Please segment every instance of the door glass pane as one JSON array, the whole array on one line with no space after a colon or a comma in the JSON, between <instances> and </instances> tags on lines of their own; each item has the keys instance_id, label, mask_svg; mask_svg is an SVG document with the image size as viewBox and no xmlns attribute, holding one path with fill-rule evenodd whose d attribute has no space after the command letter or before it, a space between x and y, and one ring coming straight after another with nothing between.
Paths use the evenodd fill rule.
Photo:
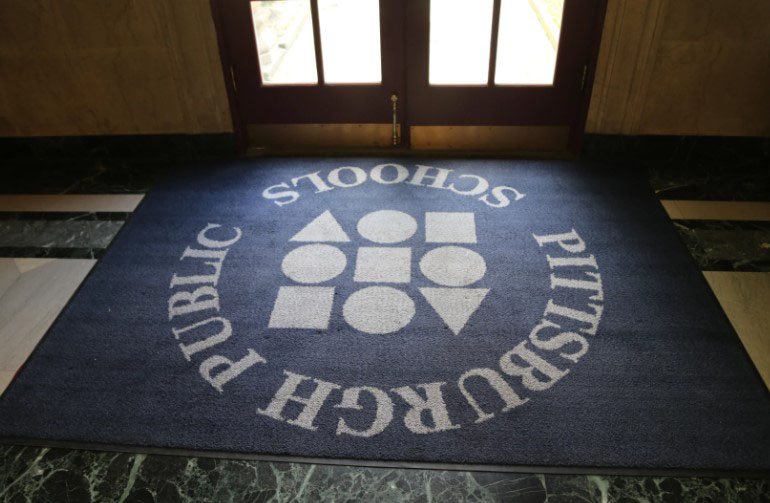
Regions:
<instances>
[{"instance_id":1,"label":"door glass pane","mask_svg":"<svg viewBox=\"0 0 770 503\"><path fill-rule=\"evenodd\" d=\"M325 83L381 83L379 0L318 0L324 75Z\"/></svg>"},{"instance_id":2,"label":"door glass pane","mask_svg":"<svg viewBox=\"0 0 770 503\"><path fill-rule=\"evenodd\" d=\"M317 84L317 76L310 0L258 0L251 2L252 17L257 42L259 62L263 84Z\"/></svg>"},{"instance_id":3,"label":"door glass pane","mask_svg":"<svg viewBox=\"0 0 770 503\"><path fill-rule=\"evenodd\" d=\"M551 85L553 82L562 17L564 0L501 0L495 83L513 85Z\"/></svg>"},{"instance_id":4,"label":"door glass pane","mask_svg":"<svg viewBox=\"0 0 770 503\"><path fill-rule=\"evenodd\" d=\"M485 85L488 81L493 5L493 0L430 0L429 83L436 85Z\"/></svg>"}]
</instances>

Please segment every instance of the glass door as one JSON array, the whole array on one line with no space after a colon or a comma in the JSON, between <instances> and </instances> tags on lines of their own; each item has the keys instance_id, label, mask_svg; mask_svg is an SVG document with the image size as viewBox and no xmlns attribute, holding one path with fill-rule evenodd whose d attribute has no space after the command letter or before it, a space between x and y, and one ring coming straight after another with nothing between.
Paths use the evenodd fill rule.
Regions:
<instances>
[{"instance_id":1,"label":"glass door","mask_svg":"<svg viewBox=\"0 0 770 503\"><path fill-rule=\"evenodd\" d=\"M389 146L400 142L400 120L398 116L399 99L405 94L403 48L404 5L402 0L221 0L218 4L239 116L252 147L304 146Z\"/></svg>"},{"instance_id":2,"label":"glass door","mask_svg":"<svg viewBox=\"0 0 770 503\"><path fill-rule=\"evenodd\" d=\"M237 115L252 147L280 148L337 147L389 147L394 145L419 149L535 149L564 150L582 131L588 96L589 62L596 50L605 0L215 0L226 50Z\"/></svg>"},{"instance_id":3,"label":"glass door","mask_svg":"<svg viewBox=\"0 0 770 503\"><path fill-rule=\"evenodd\" d=\"M565 149L576 128L582 131L581 114L589 63L604 4L599 0L411 0L407 12L409 121L413 148L530 148Z\"/></svg>"}]
</instances>

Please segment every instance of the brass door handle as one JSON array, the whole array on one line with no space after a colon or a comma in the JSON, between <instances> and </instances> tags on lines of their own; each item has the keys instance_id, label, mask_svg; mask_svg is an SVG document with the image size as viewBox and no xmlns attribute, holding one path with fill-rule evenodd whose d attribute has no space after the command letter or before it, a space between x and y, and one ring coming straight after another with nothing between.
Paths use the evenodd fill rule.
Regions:
<instances>
[{"instance_id":1,"label":"brass door handle","mask_svg":"<svg viewBox=\"0 0 770 503\"><path fill-rule=\"evenodd\" d=\"M398 107L397 105L398 97L396 94L392 94L390 99L392 104L392 146L398 146L400 142L398 127L398 118L397 120Z\"/></svg>"}]
</instances>

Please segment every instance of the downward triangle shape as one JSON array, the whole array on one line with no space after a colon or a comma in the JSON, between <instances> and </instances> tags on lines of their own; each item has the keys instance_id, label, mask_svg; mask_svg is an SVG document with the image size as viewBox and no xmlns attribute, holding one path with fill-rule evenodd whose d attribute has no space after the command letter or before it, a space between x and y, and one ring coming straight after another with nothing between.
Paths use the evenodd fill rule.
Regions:
<instances>
[{"instance_id":1,"label":"downward triangle shape","mask_svg":"<svg viewBox=\"0 0 770 503\"><path fill-rule=\"evenodd\" d=\"M308 242L349 242L350 240L330 211L326 210L293 236L289 241Z\"/></svg>"},{"instance_id":2,"label":"downward triangle shape","mask_svg":"<svg viewBox=\"0 0 770 503\"><path fill-rule=\"evenodd\" d=\"M478 308L490 289L484 288L420 288L419 290L433 308L455 335L459 335L471 316Z\"/></svg>"}]
</instances>

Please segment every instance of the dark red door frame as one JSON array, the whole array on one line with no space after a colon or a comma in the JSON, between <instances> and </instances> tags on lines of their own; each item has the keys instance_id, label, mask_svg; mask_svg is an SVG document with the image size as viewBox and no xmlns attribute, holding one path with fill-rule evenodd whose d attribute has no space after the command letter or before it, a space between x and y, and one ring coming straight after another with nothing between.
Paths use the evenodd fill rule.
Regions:
<instances>
[{"instance_id":1,"label":"dark red door frame","mask_svg":"<svg viewBox=\"0 0 770 503\"><path fill-rule=\"evenodd\" d=\"M257 55L258 51L253 27L249 0L214 0L218 5L236 91L237 100L243 119L249 124L294 123L387 123L391 121L390 97L394 92L400 96L404 94L403 64L401 59L403 42L403 0L380 0L380 21L381 43L385 50L381 50L382 83L374 85L364 84L344 85L323 83L323 72L321 60L320 34L318 28L317 0L311 0L314 21L319 85L289 85L263 86Z\"/></svg>"},{"instance_id":2,"label":"dark red door frame","mask_svg":"<svg viewBox=\"0 0 770 503\"><path fill-rule=\"evenodd\" d=\"M390 121L389 97L394 92L399 95L399 119L402 129L403 146L408 145L408 125L570 125L570 150L578 152L582 141L596 66L607 0L566 0L565 11L554 87L535 86L514 88L521 93L511 95L509 85L475 88L428 85L429 0L380 0L383 85L379 86L352 85L288 86L262 87L251 17L249 0L211 0L234 127L242 151L247 148L246 125L260 123L381 123ZM490 83L494 77L496 25L491 44ZM499 0L494 0L495 23L499 22ZM320 44L316 43L317 59L320 66ZM583 64L588 66L584 78L582 74ZM259 89L260 93L249 93L247 89Z\"/></svg>"},{"instance_id":3,"label":"dark red door frame","mask_svg":"<svg viewBox=\"0 0 770 503\"><path fill-rule=\"evenodd\" d=\"M236 137L238 152L241 154L245 153L248 148L248 140L246 126L236 95L236 92L230 57L231 49L229 46L222 19L221 0L210 0L212 16L214 22L225 85L234 133Z\"/></svg>"},{"instance_id":4,"label":"dark red door frame","mask_svg":"<svg viewBox=\"0 0 770 503\"><path fill-rule=\"evenodd\" d=\"M570 132L569 145L569 151L578 155L580 154L588 116L592 92L598 61L608 0L597 0L593 15L593 24L590 30L590 45L588 51L588 58L580 103L573 121L573 125Z\"/></svg>"},{"instance_id":5,"label":"dark red door frame","mask_svg":"<svg viewBox=\"0 0 770 503\"><path fill-rule=\"evenodd\" d=\"M408 23L407 27L409 52L408 67L409 78L407 92L410 98L410 125L564 125L573 123L580 100L580 87L583 65L589 62L597 0L567 0L565 4L555 77L553 86L510 86L494 85L495 48L496 44L492 44L488 86L432 86L428 84L429 60L429 27L430 0L411 0L408 6ZM497 0L494 7L495 27L498 23L499 4Z\"/></svg>"}]
</instances>

